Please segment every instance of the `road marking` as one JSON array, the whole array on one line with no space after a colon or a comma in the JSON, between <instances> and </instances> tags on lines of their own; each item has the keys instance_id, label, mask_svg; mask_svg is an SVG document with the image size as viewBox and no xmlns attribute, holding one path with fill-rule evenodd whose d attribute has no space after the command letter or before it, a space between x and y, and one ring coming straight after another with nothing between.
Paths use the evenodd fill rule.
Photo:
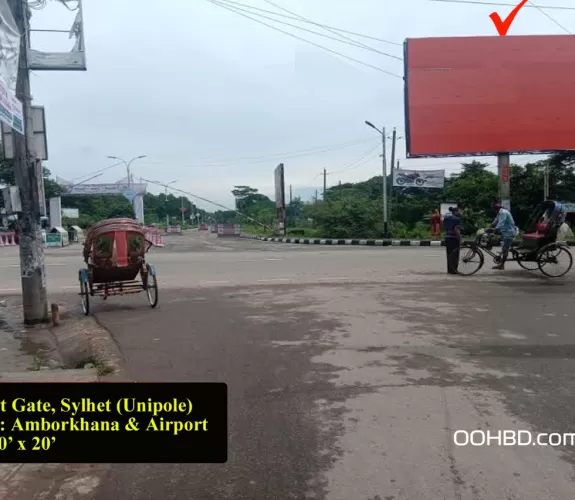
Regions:
<instances>
[{"instance_id":1,"label":"road marking","mask_svg":"<svg viewBox=\"0 0 575 500\"><path fill-rule=\"evenodd\" d=\"M349 280L353 278L347 277L330 277L328 278L320 278L317 280L322 281L326 281L343 280Z\"/></svg>"},{"instance_id":2,"label":"road marking","mask_svg":"<svg viewBox=\"0 0 575 500\"><path fill-rule=\"evenodd\" d=\"M200 280L199 284L223 284L230 283L232 282L228 280L224 281L208 281Z\"/></svg>"},{"instance_id":3,"label":"road marking","mask_svg":"<svg viewBox=\"0 0 575 500\"><path fill-rule=\"evenodd\" d=\"M22 289L18 288L6 288L4 289L0 289L0 292L8 292L19 291Z\"/></svg>"},{"instance_id":4,"label":"road marking","mask_svg":"<svg viewBox=\"0 0 575 500\"><path fill-rule=\"evenodd\" d=\"M256 281L261 282L273 282L286 281L290 281L293 279L291 278L273 278L271 279L261 279Z\"/></svg>"}]
</instances>

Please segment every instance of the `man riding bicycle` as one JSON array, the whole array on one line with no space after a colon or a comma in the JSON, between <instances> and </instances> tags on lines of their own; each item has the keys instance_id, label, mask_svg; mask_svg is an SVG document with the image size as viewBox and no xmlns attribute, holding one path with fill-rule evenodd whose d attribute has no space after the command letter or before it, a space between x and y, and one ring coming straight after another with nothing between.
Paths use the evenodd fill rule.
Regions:
<instances>
[{"instance_id":1,"label":"man riding bicycle","mask_svg":"<svg viewBox=\"0 0 575 500\"><path fill-rule=\"evenodd\" d=\"M491 227L486 230L487 233L497 233L501 235L501 241L502 249L498 263L493 269L503 270L508 254L517 231L513 217L510 212L499 203L493 205L497 215L492 224Z\"/></svg>"}]
</instances>

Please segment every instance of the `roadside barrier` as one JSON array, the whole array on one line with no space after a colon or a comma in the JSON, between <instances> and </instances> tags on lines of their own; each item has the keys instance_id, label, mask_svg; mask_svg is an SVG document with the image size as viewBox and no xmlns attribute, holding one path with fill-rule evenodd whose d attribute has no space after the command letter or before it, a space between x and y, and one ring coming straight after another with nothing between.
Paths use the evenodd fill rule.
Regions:
<instances>
[{"instance_id":1,"label":"roadside barrier","mask_svg":"<svg viewBox=\"0 0 575 500\"><path fill-rule=\"evenodd\" d=\"M212 224L211 227L211 233L217 233L218 231L218 225L214 224Z\"/></svg>"},{"instance_id":2,"label":"roadside barrier","mask_svg":"<svg viewBox=\"0 0 575 500\"><path fill-rule=\"evenodd\" d=\"M241 232L241 226L238 224L218 224L217 231L218 237L227 236L234 236L239 237Z\"/></svg>"},{"instance_id":3,"label":"roadside barrier","mask_svg":"<svg viewBox=\"0 0 575 500\"><path fill-rule=\"evenodd\" d=\"M15 233L13 232L1 232L0 235L0 247L9 246L17 246Z\"/></svg>"},{"instance_id":4,"label":"roadside barrier","mask_svg":"<svg viewBox=\"0 0 575 500\"><path fill-rule=\"evenodd\" d=\"M153 246L159 247L163 247L165 246L163 234L157 228L151 227L147 227L145 232L145 236L148 241L152 242Z\"/></svg>"},{"instance_id":5,"label":"roadside barrier","mask_svg":"<svg viewBox=\"0 0 575 500\"><path fill-rule=\"evenodd\" d=\"M182 234L182 226L180 225L171 225L166 227L166 234Z\"/></svg>"},{"instance_id":6,"label":"roadside barrier","mask_svg":"<svg viewBox=\"0 0 575 500\"><path fill-rule=\"evenodd\" d=\"M199 231L207 231L207 225L205 224L200 224L198 228Z\"/></svg>"}]
</instances>

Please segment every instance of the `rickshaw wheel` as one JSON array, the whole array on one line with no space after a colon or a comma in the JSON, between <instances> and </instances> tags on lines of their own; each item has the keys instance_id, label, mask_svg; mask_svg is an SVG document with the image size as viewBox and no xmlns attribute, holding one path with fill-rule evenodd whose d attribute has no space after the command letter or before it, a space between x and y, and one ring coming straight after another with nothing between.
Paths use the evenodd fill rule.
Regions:
<instances>
[{"instance_id":1,"label":"rickshaw wheel","mask_svg":"<svg viewBox=\"0 0 575 500\"><path fill-rule=\"evenodd\" d=\"M562 245L558 245L553 243L542 248L537 257L537 261L539 269L543 274L549 277L561 277L568 273L571 269L573 264L573 258L570 251ZM560 262L562 255L566 260L566 264L563 271L557 269L558 273L554 273L555 266Z\"/></svg>"},{"instance_id":2,"label":"rickshaw wheel","mask_svg":"<svg viewBox=\"0 0 575 500\"><path fill-rule=\"evenodd\" d=\"M472 245L468 243L463 243L459 249L455 250L455 252L459 252L457 273L463 276L471 276L480 270L484 264L484 257L483 253L476 245ZM470 269L462 270L462 265L468 265Z\"/></svg>"},{"instance_id":3,"label":"rickshaw wheel","mask_svg":"<svg viewBox=\"0 0 575 500\"><path fill-rule=\"evenodd\" d=\"M90 313L90 294L89 290L88 281L80 280L81 293L80 291L82 310L87 317Z\"/></svg>"},{"instance_id":4,"label":"rickshaw wheel","mask_svg":"<svg viewBox=\"0 0 575 500\"><path fill-rule=\"evenodd\" d=\"M539 269L539 260L537 259L533 260L529 260L523 259L517 255L515 259L519 266L524 269L530 271L534 271L538 269Z\"/></svg>"},{"instance_id":5,"label":"rickshaw wheel","mask_svg":"<svg viewBox=\"0 0 575 500\"><path fill-rule=\"evenodd\" d=\"M151 307L154 308L158 305L158 287L156 274L154 269L149 265L151 264L146 264L147 271L146 276L146 280L145 289L148 300Z\"/></svg>"}]
</instances>

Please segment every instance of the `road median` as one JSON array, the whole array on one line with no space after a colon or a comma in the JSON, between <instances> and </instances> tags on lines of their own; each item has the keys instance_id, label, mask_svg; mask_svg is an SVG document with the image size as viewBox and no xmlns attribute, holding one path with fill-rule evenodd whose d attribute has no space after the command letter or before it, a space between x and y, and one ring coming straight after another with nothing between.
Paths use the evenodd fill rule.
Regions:
<instances>
[{"instance_id":1,"label":"road median","mask_svg":"<svg viewBox=\"0 0 575 500\"><path fill-rule=\"evenodd\" d=\"M377 246L386 247L390 246L397 247L435 247L444 246L443 240L398 239L355 239L313 238L289 237L271 237L248 235L239 235L243 239L251 239L266 242L297 244L346 246ZM565 242L571 247L575 246L575 240ZM470 239L464 242L471 242L474 240ZM491 245L496 247L501 245L497 244Z\"/></svg>"}]
</instances>

